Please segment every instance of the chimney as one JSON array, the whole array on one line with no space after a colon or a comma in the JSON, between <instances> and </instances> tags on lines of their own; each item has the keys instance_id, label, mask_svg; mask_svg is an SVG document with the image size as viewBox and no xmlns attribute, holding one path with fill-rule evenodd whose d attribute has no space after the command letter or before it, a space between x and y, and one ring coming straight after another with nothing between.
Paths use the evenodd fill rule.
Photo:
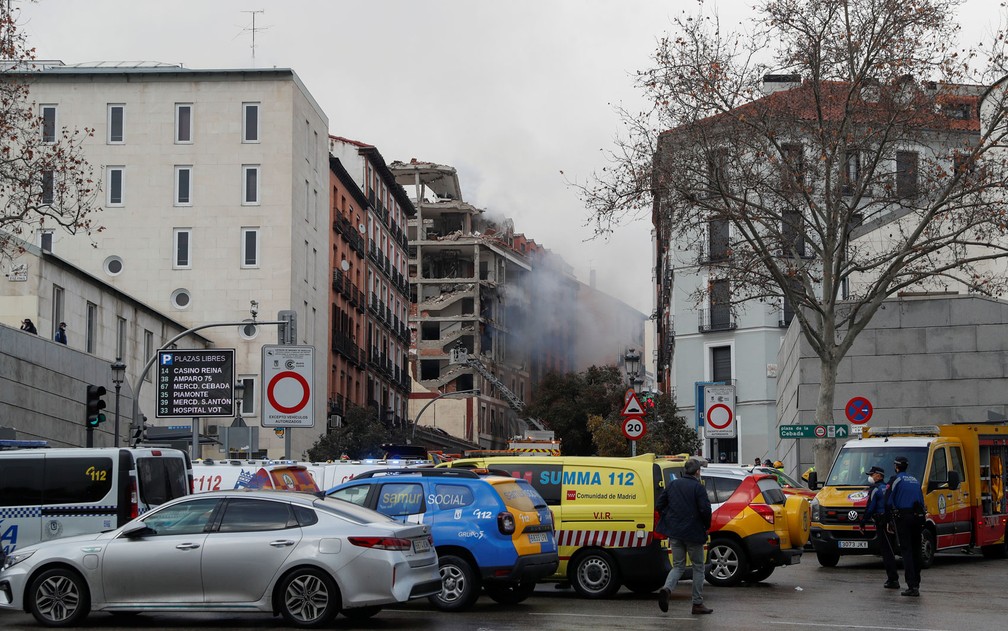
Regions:
<instances>
[{"instance_id":1,"label":"chimney","mask_svg":"<svg viewBox=\"0 0 1008 631\"><path fill-rule=\"evenodd\" d=\"M768 74L763 76L762 91L765 96L778 91L789 90L801 86L801 76L798 74L785 74L781 75L775 74Z\"/></svg>"}]
</instances>

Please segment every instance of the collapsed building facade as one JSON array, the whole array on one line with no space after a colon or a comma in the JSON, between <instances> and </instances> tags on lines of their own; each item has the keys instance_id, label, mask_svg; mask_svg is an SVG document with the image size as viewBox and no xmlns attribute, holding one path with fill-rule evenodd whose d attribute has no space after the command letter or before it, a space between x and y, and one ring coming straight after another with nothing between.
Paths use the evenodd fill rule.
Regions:
<instances>
[{"instance_id":1,"label":"collapsed building facade","mask_svg":"<svg viewBox=\"0 0 1008 631\"><path fill-rule=\"evenodd\" d=\"M538 368L543 353L537 353L535 340L551 329L543 323L529 326L535 312L528 287L537 256L546 252L534 242L516 234L511 219L491 220L485 211L464 201L454 167L414 160L389 164L397 182L412 196L417 216L409 221L409 267L412 295L410 322L414 337L411 352L415 379L410 416L418 413L416 409L443 394L479 390L465 402L445 401L441 408L451 412L415 418L418 425L436 425L452 434L489 448L505 447L508 439L536 422L525 419L522 410L542 369L533 370L533 355ZM568 370L571 365L550 354L549 369ZM576 281L567 282L571 301L576 297ZM558 333L559 339L569 341L569 334Z\"/></svg>"}]
</instances>

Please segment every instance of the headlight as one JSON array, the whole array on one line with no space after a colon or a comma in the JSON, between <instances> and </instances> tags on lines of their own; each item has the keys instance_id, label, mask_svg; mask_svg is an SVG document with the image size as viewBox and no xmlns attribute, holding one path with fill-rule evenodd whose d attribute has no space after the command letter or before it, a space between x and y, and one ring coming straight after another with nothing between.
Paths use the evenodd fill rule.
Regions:
<instances>
[{"instance_id":1,"label":"headlight","mask_svg":"<svg viewBox=\"0 0 1008 631\"><path fill-rule=\"evenodd\" d=\"M17 552L9 555L4 558L2 569L6 569L15 565L31 557L35 551L31 551L21 552Z\"/></svg>"},{"instance_id":2,"label":"headlight","mask_svg":"<svg viewBox=\"0 0 1008 631\"><path fill-rule=\"evenodd\" d=\"M817 499L813 499L810 503L811 509L811 515L812 521L816 522L820 522L820 504Z\"/></svg>"}]
</instances>

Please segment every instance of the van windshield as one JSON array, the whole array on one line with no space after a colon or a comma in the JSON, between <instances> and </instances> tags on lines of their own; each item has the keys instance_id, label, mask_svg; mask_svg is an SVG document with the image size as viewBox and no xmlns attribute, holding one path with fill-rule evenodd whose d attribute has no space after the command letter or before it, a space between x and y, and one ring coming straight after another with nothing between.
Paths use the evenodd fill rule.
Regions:
<instances>
[{"instance_id":1,"label":"van windshield","mask_svg":"<svg viewBox=\"0 0 1008 631\"><path fill-rule=\"evenodd\" d=\"M872 466L882 467L886 472L886 479L895 474L894 461L897 456L905 456L909 461L908 473L922 481L928 453L927 447L901 447L893 445L873 445L865 447L842 447L826 481L826 486L868 486L867 473Z\"/></svg>"}]
</instances>

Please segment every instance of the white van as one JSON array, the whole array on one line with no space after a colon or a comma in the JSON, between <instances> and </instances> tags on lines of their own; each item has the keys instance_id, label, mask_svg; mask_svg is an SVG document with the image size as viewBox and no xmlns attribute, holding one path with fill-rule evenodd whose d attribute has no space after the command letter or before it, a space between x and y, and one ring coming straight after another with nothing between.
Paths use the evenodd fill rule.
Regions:
<instances>
[{"instance_id":1,"label":"white van","mask_svg":"<svg viewBox=\"0 0 1008 631\"><path fill-rule=\"evenodd\" d=\"M160 504L192 492L192 472L188 454L179 450L163 448L45 448L0 450L0 558L21 547L72 535L95 533L116 528Z\"/></svg>"},{"instance_id":2,"label":"white van","mask_svg":"<svg viewBox=\"0 0 1008 631\"><path fill-rule=\"evenodd\" d=\"M354 461L346 460L324 463L283 460L197 460L193 465L194 482L193 489L195 493L219 490L228 490L255 485L256 477L269 478L265 474L277 468L305 468L319 490L327 490L364 473L379 469L426 467L432 466L432 460L395 459Z\"/></svg>"}]
</instances>

